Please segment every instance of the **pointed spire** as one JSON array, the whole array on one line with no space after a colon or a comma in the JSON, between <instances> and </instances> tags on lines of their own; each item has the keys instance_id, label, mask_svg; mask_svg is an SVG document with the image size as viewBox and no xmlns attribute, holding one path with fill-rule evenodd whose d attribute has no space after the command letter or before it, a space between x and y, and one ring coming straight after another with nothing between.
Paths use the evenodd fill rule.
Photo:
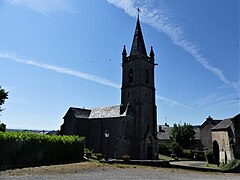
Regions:
<instances>
[{"instance_id":1,"label":"pointed spire","mask_svg":"<svg viewBox=\"0 0 240 180\"><path fill-rule=\"evenodd\" d=\"M130 54L131 55L141 54L147 56L146 50L143 37L140 24L139 17L139 15L137 19L136 27L133 40Z\"/></svg>"},{"instance_id":2,"label":"pointed spire","mask_svg":"<svg viewBox=\"0 0 240 180\"><path fill-rule=\"evenodd\" d=\"M153 59L154 59L155 54L154 53L152 45L151 47L150 54L150 58Z\"/></svg>"},{"instance_id":3,"label":"pointed spire","mask_svg":"<svg viewBox=\"0 0 240 180\"><path fill-rule=\"evenodd\" d=\"M122 56L125 57L127 56L126 47L124 44L123 53L122 51Z\"/></svg>"}]
</instances>

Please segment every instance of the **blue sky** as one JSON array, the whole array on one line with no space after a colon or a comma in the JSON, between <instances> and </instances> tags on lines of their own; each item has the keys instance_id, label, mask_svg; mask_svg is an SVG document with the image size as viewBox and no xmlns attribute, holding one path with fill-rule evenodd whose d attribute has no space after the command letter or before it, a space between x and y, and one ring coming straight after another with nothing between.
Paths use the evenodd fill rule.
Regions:
<instances>
[{"instance_id":1,"label":"blue sky","mask_svg":"<svg viewBox=\"0 0 240 180\"><path fill-rule=\"evenodd\" d=\"M240 6L238 0L199 0L195 1L187 0L145 0L141 1L127 0L83 0L79 1L69 0L2 0L0 4L0 68L1 72L0 85L9 92L9 97L4 106L5 110L1 113L0 120L7 124L7 128L42 129L58 129L63 122L62 118L70 106L90 108L120 104L121 65L121 55L124 44L129 54L136 23L137 6L141 9L140 19L146 47L149 53L151 45L153 46L157 64L155 75L158 115L158 124L168 124L188 122L194 125L203 123L206 117L210 115L216 119L222 119L234 116L240 112L240 99L239 90L240 86L239 71L239 10Z\"/></svg>"}]
</instances>

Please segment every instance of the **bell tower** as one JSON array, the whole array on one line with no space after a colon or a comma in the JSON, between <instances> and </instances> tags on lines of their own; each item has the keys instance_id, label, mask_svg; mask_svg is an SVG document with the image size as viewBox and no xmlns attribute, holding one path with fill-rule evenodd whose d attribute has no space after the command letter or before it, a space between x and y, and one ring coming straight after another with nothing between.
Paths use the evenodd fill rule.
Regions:
<instances>
[{"instance_id":1,"label":"bell tower","mask_svg":"<svg viewBox=\"0 0 240 180\"><path fill-rule=\"evenodd\" d=\"M128 108L132 113L135 118L132 129L133 133L133 139L131 139L131 148L133 158L138 159L158 159L158 152L156 132L157 121L156 112L155 96L154 73L155 61L154 56L154 52L152 46L150 50L149 57L147 54L140 24L139 16L138 16L134 35L131 49L129 57L127 54L126 47L124 46L122 54L122 79L121 96L121 100L122 108L124 109Z\"/></svg>"}]
</instances>

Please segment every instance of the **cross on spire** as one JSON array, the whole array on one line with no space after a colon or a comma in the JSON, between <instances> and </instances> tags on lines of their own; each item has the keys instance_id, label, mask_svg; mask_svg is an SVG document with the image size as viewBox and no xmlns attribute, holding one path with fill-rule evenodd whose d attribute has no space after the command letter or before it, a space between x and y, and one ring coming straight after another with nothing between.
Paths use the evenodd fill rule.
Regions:
<instances>
[{"instance_id":1,"label":"cross on spire","mask_svg":"<svg viewBox=\"0 0 240 180\"><path fill-rule=\"evenodd\" d=\"M141 12L139 7L137 7L137 11L138 17L138 19Z\"/></svg>"}]
</instances>

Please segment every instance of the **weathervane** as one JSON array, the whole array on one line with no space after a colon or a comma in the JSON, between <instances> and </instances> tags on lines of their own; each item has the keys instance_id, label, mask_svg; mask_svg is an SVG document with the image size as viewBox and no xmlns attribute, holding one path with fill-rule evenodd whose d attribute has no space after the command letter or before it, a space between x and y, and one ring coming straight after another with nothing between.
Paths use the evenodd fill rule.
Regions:
<instances>
[{"instance_id":1,"label":"weathervane","mask_svg":"<svg viewBox=\"0 0 240 180\"><path fill-rule=\"evenodd\" d=\"M139 7L137 7L137 11L138 17L138 19L141 12Z\"/></svg>"}]
</instances>

